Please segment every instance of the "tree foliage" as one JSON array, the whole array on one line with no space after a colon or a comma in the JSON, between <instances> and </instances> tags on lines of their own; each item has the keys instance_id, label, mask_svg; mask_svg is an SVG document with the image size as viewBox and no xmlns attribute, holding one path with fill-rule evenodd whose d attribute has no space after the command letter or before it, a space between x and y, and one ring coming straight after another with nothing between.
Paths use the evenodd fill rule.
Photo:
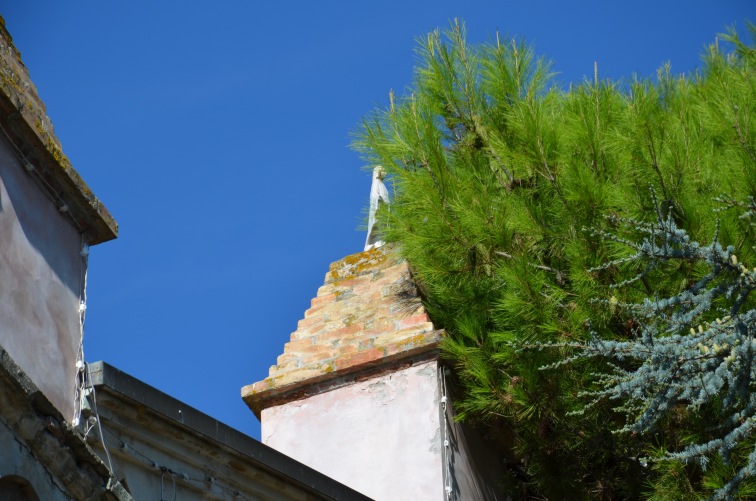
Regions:
<instances>
[{"instance_id":1,"label":"tree foliage","mask_svg":"<svg viewBox=\"0 0 756 501\"><path fill-rule=\"evenodd\" d=\"M625 244L634 251L633 255L606 263L597 269L604 270L629 262L640 262L643 266L639 273L616 286L621 288L644 278L649 278L662 267L684 263L703 264L709 270L694 283L670 297L647 297L641 303L621 304L611 300L601 302L626 310L626 315L639 323L632 337L624 339L603 339L595 334L584 344L571 343L552 345L578 347L578 354L555 363L553 368L586 357L603 357L612 363L612 372L596 374L600 388L586 393L596 402L604 398L620 402L618 409L625 412L629 419L622 432L650 433L672 413L686 411L695 416L703 407L713 407L719 416L709 427L707 436L693 438L679 451L661 451L661 460L695 461L704 472L714 454L728 464L732 463L733 452L752 435L756 424L756 393L752 392L756 382L756 310L750 297L756 286L756 267L752 270L739 262L733 247L723 248L716 237L706 247L690 239L686 232L678 227L671 214L664 218L657 204L657 221L652 224L631 220L621 222L642 235L638 242L603 234L605 238ZM756 475L756 447L716 491L712 499L731 498L744 479ZM752 197L743 216L750 220L756 207Z\"/></svg>"},{"instance_id":2,"label":"tree foliage","mask_svg":"<svg viewBox=\"0 0 756 501\"><path fill-rule=\"evenodd\" d=\"M365 118L354 143L369 163L384 165L396 190L386 225L388 240L398 241L421 288L429 314L448 334L443 351L454 367L461 391L454 403L461 417L484 426L507 460L509 490L524 499L632 499L690 491L692 496L716 491L732 474L732 464L716 446L698 455L712 459L707 470L681 456L664 456L671 460L647 466L640 458L689 450L692 443L708 443L710 420L735 419L724 402L726 392L752 391L750 379L734 390L733 381L723 377L721 398L689 406L699 395L675 394L650 427L632 427L645 402L626 394L616 394L632 411L629 419L616 400L597 397L586 411L586 393L600 397L618 382L616 378L648 365L646 358L629 357L611 366L604 357L581 357L582 347L638 342L638 334L656 323L662 340L669 321L641 315L633 305L715 288L718 279L706 282L712 268L705 259L657 259L652 266L636 258L638 231L669 223L690 242L712 240L746 262L756 263L753 227L734 210L716 212L723 194L738 202L756 194L755 51L731 33L729 51L715 43L706 51L702 68L695 75L675 76L668 65L660 69L655 79L617 83L595 77L565 90L556 85L550 64L519 39L468 45L463 27L456 23L444 34L434 32L418 42L418 62L413 86ZM696 312L695 320L711 322L708 311ZM545 344L560 345L550 349L524 349ZM735 464L747 453L735 448ZM636 433L611 433L627 427Z\"/></svg>"}]
</instances>

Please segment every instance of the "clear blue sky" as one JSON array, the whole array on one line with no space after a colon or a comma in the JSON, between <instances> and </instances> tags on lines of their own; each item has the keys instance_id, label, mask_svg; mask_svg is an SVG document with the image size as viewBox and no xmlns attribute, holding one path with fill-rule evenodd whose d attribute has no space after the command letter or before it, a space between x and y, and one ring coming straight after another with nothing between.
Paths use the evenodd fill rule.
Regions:
<instances>
[{"instance_id":1,"label":"clear blue sky","mask_svg":"<svg viewBox=\"0 0 756 501\"><path fill-rule=\"evenodd\" d=\"M240 399L240 387L264 378L324 279L329 263L362 249L364 234L357 231L369 195L370 177L359 157L347 147L361 116L388 101L389 88L401 93L412 81L415 39L457 17L465 21L471 41L489 41L495 32L526 37L538 53L552 60L563 84L591 75L597 60L601 77L652 76L661 64L670 60L674 72L690 72L699 65L702 48L731 24L747 37L744 20L756 21L756 4L749 0L699 1L476 1L268 2L233 0L168 2L151 0L62 2L23 0L0 8L71 162L120 223L120 238L91 249L85 351L87 361L103 360L258 439L260 424Z\"/></svg>"}]
</instances>

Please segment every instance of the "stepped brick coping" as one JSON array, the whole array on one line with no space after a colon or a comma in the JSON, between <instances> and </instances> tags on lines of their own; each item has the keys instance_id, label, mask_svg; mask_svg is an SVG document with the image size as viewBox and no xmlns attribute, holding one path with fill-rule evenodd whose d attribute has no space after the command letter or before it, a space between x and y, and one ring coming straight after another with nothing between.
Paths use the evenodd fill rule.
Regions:
<instances>
[{"instance_id":1,"label":"stepped brick coping","mask_svg":"<svg viewBox=\"0 0 756 501\"><path fill-rule=\"evenodd\" d=\"M258 417L263 409L276 405L326 391L419 361L438 357L439 345L444 335L442 330L435 329L424 309L406 262L389 245L348 256L332 264L310 307L304 315L266 379L242 388L242 398Z\"/></svg>"}]
</instances>

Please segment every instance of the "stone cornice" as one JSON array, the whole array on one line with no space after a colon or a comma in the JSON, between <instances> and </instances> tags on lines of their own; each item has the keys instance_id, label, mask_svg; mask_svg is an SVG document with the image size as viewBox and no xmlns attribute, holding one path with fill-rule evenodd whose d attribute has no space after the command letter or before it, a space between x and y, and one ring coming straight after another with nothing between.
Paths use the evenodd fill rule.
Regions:
<instances>
[{"instance_id":1,"label":"stone cornice","mask_svg":"<svg viewBox=\"0 0 756 501\"><path fill-rule=\"evenodd\" d=\"M107 209L94 194L71 164L63 152L59 140L55 135L52 123L46 113L45 105L41 100L17 49L13 44L12 39L5 27L4 20L0 16L0 135L5 135L16 148L27 170L32 169L32 175L38 176L40 183L56 203L64 204L78 230L91 245L117 238L118 225Z\"/></svg>"}]
</instances>

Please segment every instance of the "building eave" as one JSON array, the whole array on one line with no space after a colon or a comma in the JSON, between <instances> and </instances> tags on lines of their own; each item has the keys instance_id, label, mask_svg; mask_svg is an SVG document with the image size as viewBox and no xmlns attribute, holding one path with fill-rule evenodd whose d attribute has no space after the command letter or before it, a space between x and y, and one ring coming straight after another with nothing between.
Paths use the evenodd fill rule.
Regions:
<instances>
[{"instance_id":1,"label":"building eave","mask_svg":"<svg viewBox=\"0 0 756 501\"><path fill-rule=\"evenodd\" d=\"M118 233L118 225L107 209L87 185L65 155L41 100L18 51L15 47L2 17L0 17L0 134L4 134L15 146L26 168L39 179L40 183L57 204L64 204L79 232L83 234L87 243L92 245L114 239Z\"/></svg>"}]
</instances>

